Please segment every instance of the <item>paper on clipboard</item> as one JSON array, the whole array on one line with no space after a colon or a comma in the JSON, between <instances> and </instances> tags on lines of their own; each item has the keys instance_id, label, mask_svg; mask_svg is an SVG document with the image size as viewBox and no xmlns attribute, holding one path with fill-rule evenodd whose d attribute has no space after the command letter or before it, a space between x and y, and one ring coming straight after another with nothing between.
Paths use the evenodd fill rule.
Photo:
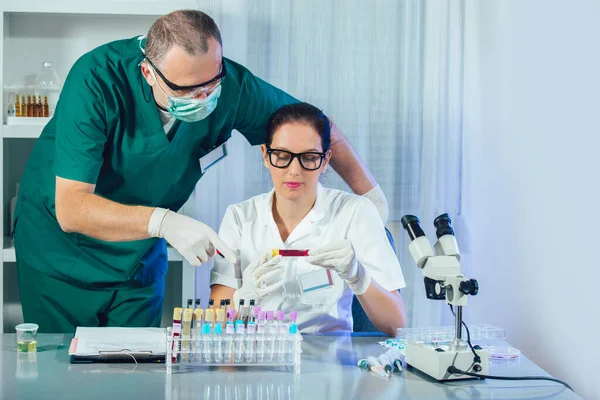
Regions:
<instances>
[{"instance_id":1,"label":"paper on clipboard","mask_svg":"<svg viewBox=\"0 0 600 400\"><path fill-rule=\"evenodd\" d=\"M69 354L76 356L98 356L114 354L138 354L161 355L166 354L166 331L162 328L134 328L112 327L77 327L74 339L75 344L69 349Z\"/></svg>"}]
</instances>

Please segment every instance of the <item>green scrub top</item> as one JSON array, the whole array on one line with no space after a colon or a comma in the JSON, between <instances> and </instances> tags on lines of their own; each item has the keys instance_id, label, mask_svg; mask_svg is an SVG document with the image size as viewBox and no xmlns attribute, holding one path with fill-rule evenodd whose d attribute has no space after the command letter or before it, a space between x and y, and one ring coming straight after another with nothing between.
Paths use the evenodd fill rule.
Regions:
<instances>
[{"instance_id":1,"label":"green scrub top","mask_svg":"<svg viewBox=\"0 0 600 400\"><path fill-rule=\"evenodd\" d=\"M143 58L137 37L108 43L82 56L71 69L60 96L54 116L45 127L32 152L22 177L14 224L22 243L16 244L20 255L43 274L85 287L116 287L131 279L144 266L146 254L156 259L150 248L161 247L155 238L119 243L102 241L81 234L63 232L57 221L55 211L55 176L96 185L95 194L122 204L161 207L177 210L187 201L202 174L199 163L200 158L229 139L233 129L238 130L253 145L265 143L267 119L277 108L299 101L255 76L243 66L225 58L227 75L222 82L222 90L216 109L205 119L194 123L176 122L167 136L163 128L151 89L142 75L139 65Z\"/></svg>"}]
</instances>

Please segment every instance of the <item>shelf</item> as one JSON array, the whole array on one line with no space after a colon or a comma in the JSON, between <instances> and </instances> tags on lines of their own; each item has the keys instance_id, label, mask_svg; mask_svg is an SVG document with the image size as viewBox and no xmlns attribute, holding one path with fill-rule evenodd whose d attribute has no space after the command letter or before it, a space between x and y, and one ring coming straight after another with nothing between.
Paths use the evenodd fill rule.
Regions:
<instances>
[{"instance_id":1,"label":"shelf","mask_svg":"<svg viewBox=\"0 0 600 400\"><path fill-rule=\"evenodd\" d=\"M4 124L2 127L2 138L38 138L40 135L45 125L8 125Z\"/></svg>"},{"instance_id":2,"label":"shelf","mask_svg":"<svg viewBox=\"0 0 600 400\"><path fill-rule=\"evenodd\" d=\"M29 13L100 14L143 15L163 15L178 9L198 9L199 5L199 1L195 0L179 0L175 1L167 0L110 0L100 1L60 0L51 1L45 0L30 0L26 1L4 1L2 7L2 12Z\"/></svg>"},{"instance_id":3,"label":"shelf","mask_svg":"<svg viewBox=\"0 0 600 400\"><path fill-rule=\"evenodd\" d=\"M3 262L16 262L15 250L11 243L9 238L4 238L4 243L2 259ZM183 257L171 246L167 246L168 254L168 260L172 262L177 261L182 261Z\"/></svg>"}]
</instances>

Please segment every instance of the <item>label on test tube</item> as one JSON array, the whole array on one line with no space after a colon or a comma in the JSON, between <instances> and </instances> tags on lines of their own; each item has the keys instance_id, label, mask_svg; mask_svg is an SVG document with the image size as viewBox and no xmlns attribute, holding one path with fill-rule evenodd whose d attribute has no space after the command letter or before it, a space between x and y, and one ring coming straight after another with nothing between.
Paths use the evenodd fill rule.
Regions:
<instances>
[{"instance_id":1,"label":"label on test tube","mask_svg":"<svg viewBox=\"0 0 600 400\"><path fill-rule=\"evenodd\" d=\"M181 330L182 324L180 323L173 323L173 328L172 333L173 331L173 336L178 336L181 334Z\"/></svg>"}]
</instances>

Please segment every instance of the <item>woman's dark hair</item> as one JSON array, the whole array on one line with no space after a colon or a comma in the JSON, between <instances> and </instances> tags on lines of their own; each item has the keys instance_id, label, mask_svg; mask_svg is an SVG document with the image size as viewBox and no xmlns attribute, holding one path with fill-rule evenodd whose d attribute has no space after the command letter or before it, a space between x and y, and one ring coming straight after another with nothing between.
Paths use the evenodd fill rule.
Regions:
<instances>
[{"instance_id":1,"label":"woman's dark hair","mask_svg":"<svg viewBox=\"0 0 600 400\"><path fill-rule=\"evenodd\" d=\"M330 146L331 141L330 134L331 128L329 118L325 116L321 110L314 106L307 103L296 103L281 107L270 116L267 127L267 134L266 145L270 147L275 132L282 126L289 123L297 123L309 125L318 132L321 137L323 152L327 152Z\"/></svg>"}]
</instances>

